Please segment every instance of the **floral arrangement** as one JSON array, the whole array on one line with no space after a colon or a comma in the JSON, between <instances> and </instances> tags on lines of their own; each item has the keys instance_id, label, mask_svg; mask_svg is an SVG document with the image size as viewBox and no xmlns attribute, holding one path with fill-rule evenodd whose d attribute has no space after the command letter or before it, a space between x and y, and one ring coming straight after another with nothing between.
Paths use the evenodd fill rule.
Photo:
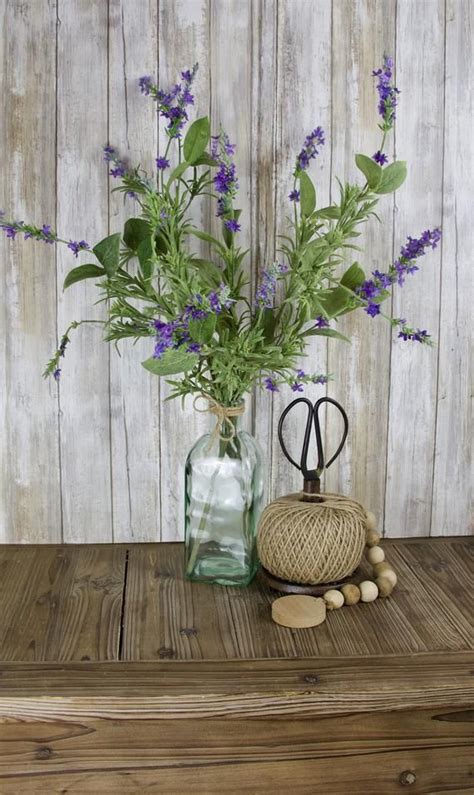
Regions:
<instances>
[{"instance_id":1,"label":"floral arrangement","mask_svg":"<svg viewBox=\"0 0 474 795\"><path fill-rule=\"evenodd\" d=\"M426 230L419 238L409 237L394 263L367 276L357 260L341 273L348 252L361 250L354 243L359 227L373 216L380 197L399 189L406 177L406 162L389 162L384 150L387 133L393 128L399 92L393 81L393 60L385 55L383 66L372 73L378 82L381 147L372 157L357 153L355 162L363 177L363 184L339 183L339 200L328 207L317 207L315 187L308 172L326 139L319 125L306 138L296 158L289 201L293 211L286 234L281 236L277 260L265 267L252 301L244 264L248 253L238 245L242 213L237 209L238 181L234 159L235 146L222 128L212 136L208 117L189 122L188 112L194 103L192 88L198 68L182 72L180 82L165 92L148 75L139 79L139 88L154 102L165 127L167 146L156 160L156 174L151 178L139 168L131 168L114 147L107 145L103 152L111 176L121 181L116 189L141 209L127 220L122 231L108 236L93 247L94 262L75 266L65 278L65 289L84 279L94 279L107 306L106 320L72 322L44 372L58 379L71 330L84 322L103 322L106 340L114 343L125 338L150 337L150 357L141 364L151 373L166 377L172 388L172 397L200 393L225 406L236 406L255 382L273 393L285 382L297 393L308 383L326 383L326 374L301 370L297 365L310 336L325 336L350 341L334 328L342 314L361 309L372 317L385 316L403 340L431 344L429 332L408 325L406 319L386 317L381 309L393 286L402 286L406 277L418 270L418 260L430 248L436 248L442 232ZM7 220L2 212L0 226L11 240L19 234L49 244L64 243L75 257L91 248L85 240L62 240L49 224L39 227L19 221ZM197 227L189 220L190 205L208 195L214 200L221 231L215 236ZM210 252L207 259L197 255L195 241L205 241Z\"/></svg>"}]
</instances>

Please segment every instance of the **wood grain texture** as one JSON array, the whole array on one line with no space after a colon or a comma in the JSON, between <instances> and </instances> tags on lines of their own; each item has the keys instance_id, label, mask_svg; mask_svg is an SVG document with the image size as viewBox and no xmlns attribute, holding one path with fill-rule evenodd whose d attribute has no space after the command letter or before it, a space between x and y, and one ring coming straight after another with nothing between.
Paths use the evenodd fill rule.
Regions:
<instances>
[{"instance_id":1,"label":"wood grain texture","mask_svg":"<svg viewBox=\"0 0 474 795\"><path fill-rule=\"evenodd\" d=\"M60 468L59 451L58 402L56 383L45 384L41 376L43 366L56 344L56 260L54 247L47 245L31 246L32 240L7 240L2 233L0 243L0 280L2 297L0 321L0 541L44 542L61 540ZM3 152L0 185L0 205L6 212L13 207L18 219L36 218L38 222L54 224L56 208L55 191L56 146L55 141L56 77L55 47L56 11L54 2L18 2L0 4L0 76L2 100L0 119L0 137Z\"/></svg>"},{"instance_id":2,"label":"wood grain texture","mask_svg":"<svg viewBox=\"0 0 474 795\"><path fill-rule=\"evenodd\" d=\"M161 85L173 86L183 69L191 69L195 63L199 63L199 70L193 89L199 116L210 115L209 35L210 19L210 0L193 0L192 4L184 0L178 0L172 3L167 1L159 3L159 31L158 74ZM160 486L161 494L161 540L168 541L184 538L184 466L187 455L194 443L210 426L209 417L193 411L191 398L184 405L179 401L163 402L171 391L163 379L159 385L161 405L160 412L160 433L161 443L159 451L161 470ZM193 210L192 220L197 224L210 215L207 205L203 201L199 209ZM162 152L166 145L166 138L162 127L159 142ZM196 251L204 256L206 250L197 246Z\"/></svg>"},{"instance_id":3,"label":"wood grain texture","mask_svg":"<svg viewBox=\"0 0 474 795\"><path fill-rule=\"evenodd\" d=\"M450 535L455 525L460 533L472 534L471 497L472 475L471 459L472 417L470 408L472 375L472 360L470 348L473 283L469 264L474 245L473 227L467 210L470 200L470 192L465 176L471 168L467 161L466 130L472 129L474 119L473 96L473 71L464 67L473 62L473 4L467 0L452 0L446 4L445 73L444 111L445 115L443 165L443 229L437 405L431 528L432 535ZM444 494L448 486L449 498Z\"/></svg>"},{"instance_id":4,"label":"wood grain texture","mask_svg":"<svg viewBox=\"0 0 474 795\"><path fill-rule=\"evenodd\" d=\"M391 793L399 791L399 779L404 770L416 770L417 791L434 793L443 781L460 788L469 785L469 754L473 750L472 720L467 712L421 710L403 715L403 724L398 713L377 713L362 725L360 716L327 717L322 720L215 720L141 721L111 722L83 718L74 722L11 724L2 727L4 742L0 750L0 785L3 791L39 792L78 791L93 776L94 792L110 791L113 784L119 791L186 792L222 792L222 779L230 792L273 792L272 788L291 783L292 791L314 793L316 785L324 786L323 792L342 793L351 780L351 792ZM447 760L456 758L456 766Z\"/></svg>"},{"instance_id":5,"label":"wood grain texture","mask_svg":"<svg viewBox=\"0 0 474 795\"><path fill-rule=\"evenodd\" d=\"M133 344L126 340L120 344L120 357L112 348L110 361L113 540L118 541L158 541L160 537L160 418L159 379L151 377L139 364L150 356L154 340L145 339ZM109 140L132 164L139 164L150 173L154 173L157 148L157 118L155 104L138 91L138 79L142 74L156 75L157 33L157 5L155 0L133 4L125 0L113 0L109 7ZM140 207L128 198L124 201L123 194L115 193L110 195L109 225L111 233L121 230L127 217L139 215Z\"/></svg>"},{"instance_id":6,"label":"wood grain texture","mask_svg":"<svg viewBox=\"0 0 474 795\"><path fill-rule=\"evenodd\" d=\"M424 229L439 227L442 221L444 96L440 89L444 81L444 0L428 0L423 4L400 0L397 7L397 30L396 75L397 84L410 90L410 101L399 108L395 138L397 159L409 161L408 177L402 189L395 193L394 252L395 258L408 235L419 237ZM437 355L427 346L398 344L391 347L391 369L388 432L385 534L389 536L426 536L430 534L437 390ZM426 329L439 340L440 264L441 252L439 248L420 261L420 270L402 289L394 290L392 306L394 317L405 318L416 327ZM425 24L427 11L430 17L430 25Z\"/></svg>"},{"instance_id":7,"label":"wood grain texture","mask_svg":"<svg viewBox=\"0 0 474 795\"><path fill-rule=\"evenodd\" d=\"M326 0L317 0L309 4L306 0L286 0L278 4L278 51L277 94L280 99L276 104L276 234L288 233L287 218L293 213L293 207L288 198L293 186L293 177L296 155L301 149L306 135L318 125L322 126L329 139L331 126L331 3ZM294 396L289 387L283 386L273 396L273 424L272 445L268 453L272 458L272 471L271 498L301 489L301 474L284 459L277 438L277 427L280 414ZM323 148L311 171L316 187L319 206L329 205L331 155ZM307 356L301 359L300 365L305 372L324 374L327 370L327 345L324 339L313 338L307 349ZM303 438L305 418L303 412L296 411L289 416L285 426L285 436L291 449L298 452ZM324 387L310 385L304 392L313 400L324 395Z\"/></svg>"},{"instance_id":8,"label":"wood grain texture","mask_svg":"<svg viewBox=\"0 0 474 795\"><path fill-rule=\"evenodd\" d=\"M428 226L443 225L443 247L420 261L421 268L394 297L392 312L428 329L438 344L434 350L390 341L389 326L359 314L344 319L344 326L354 334L353 345L312 343L303 367L327 370L335 376L327 389L348 408L351 431L347 449L328 476L328 485L355 495L376 512L387 536L450 535L473 532L469 517L470 499L469 335L472 291L468 281L472 235L467 174L472 170L472 69L472 4L467 0L385 0L279 0L121 0L76 2L13 0L0 4L3 113L0 120L0 135L4 153L0 205L6 212L40 224L55 222L61 237L94 241L119 228L124 212L120 197L112 194L101 150L108 139L135 163L152 166L158 144L154 104L139 94L136 78L148 72L170 86L182 69L199 60L200 69L195 88L197 114L210 113L214 131L221 120L236 143L243 213L241 243L249 246L248 271L254 293L261 269L274 259L278 232L284 231L294 158L306 133L321 123L328 139L312 169L321 205L335 192L335 176L354 176L353 154L377 148L376 92L371 74L385 51L395 54L396 80L401 88L393 154L409 163L409 179L395 197L381 201L383 227L372 224L366 234L365 270L387 265L409 234L416 235ZM43 366L70 320L103 316L93 285L81 282L62 294L63 275L74 263L72 252L26 241L7 242L2 234L0 265L4 299L0 320L0 540L26 542L182 539L183 532L182 482L185 454L209 422L190 408L163 402L169 389L139 367L148 345L122 346L122 359L101 343L101 327L86 326L76 331L65 361L61 386L40 380ZM300 479L281 456L274 434L279 414L293 394L284 389L275 397L261 391L249 397L247 419L266 452L268 497L294 490ZM205 202L193 218L215 224L214 208ZM328 417L328 447L339 431ZM293 445L300 443L297 421L289 429Z\"/></svg>"},{"instance_id":9,"label":"wood grain texture","mask_svg":"<svg viewBox=\"0 0 474 795\"><path fill-rule=\"evenodd\" d=\"M56 547L47 545L41 548L27 547L3 547L0 559L1 574L0 595L1 612L0 625L0 656L2 660L83 660L118 659L119 649L122 600L126 553L122 547Z\"/></svg>"},{"instance_id":10,"label":"wood grain texture","mask_svg":"<svg viewBox=\"0 0 474 795\"><path fill-rule=\"evenodd\" d=\"M343 317L337 328L353 340L351 345L338 344L335 340L328 340L329 354L328 371L337 375L329 385L327 392L344 406L350 418L350 434L342 456L326 475L327 490L353 495L378 516L380 529L384 527L384 495L386 476L386 448L388 399L390 376L388 365L392 336L389 324L381 318L371 318L361 310ZM381 135L374 96L375 81L368 79L374 64L382 62L384 52L393 53L395 49L395 0L380 3L375 0L348 3L344 0L336 0L333 4L332 123L332 173L352 182L360 182L360 173L355 166L354 155L359 152L373 153L380 148ZM393 196L382 196L377 211L380 223L374 217L360 230L362 237L351 242L364 247L364 252L349 251L344 268L358 260L367 274L376 269L385 270L392 257L392 230ZM334 412L328 412L326 429L327 443L331 450L338 448L342 425L334 417ZM389 159L393 158L393 139L388 138L386 150ZM332 185L332 200L337 198L337 184Z\"/></svg>"},{"instance_id":11,"label":"wood grain texture","mask_svg":"<svg viewBox=\"0 0 474 795\"><path fill-rule=\"evenodd\" d=\"M80 0L73 4L58 0L58 29L57 50L58 72L57 145L57 226L61 237L76 240L86 239L93 244L107 235L108 191L107 168L103 162L102 149L107 138L107 52L108 20L107 5L99 0ZM85 325L75 331L63 368L63 377L59 388L61 416L60 433L63 527L63 541L112 541L109 393L109 348L102 343L103 331L101 325ZM106 311L101 303L96 307L97 289L88 281L83 281L63 293L62 286L66 274L74 264L72 252L61 246L58 250L58 334L63 333L71 320L103 319ZM90 255L83 254L80 261L90 262Z\"/></svg>"},{"instance_id":12,"label":"wood grain texture","mask_svg":"<svg viewBox=\"0 0 474 795\"><path fill-rule=\"evenodd\" d=\"M183 579L183 546L179 544L156 544L24 547L0 546L0 660L100 660L104 659L184 661L334 657L352 657L466 651L474 649L472 589L468 588L474 565L473 542L462 540L422 540L383 542L387 558L398 574L398 585L389 599L329 612L326 622L316 629L293 630L277 626L271 619L271 604L278 594L264 587L258 578L246 589L206 586Z\"/></svg>"}]
</instances>

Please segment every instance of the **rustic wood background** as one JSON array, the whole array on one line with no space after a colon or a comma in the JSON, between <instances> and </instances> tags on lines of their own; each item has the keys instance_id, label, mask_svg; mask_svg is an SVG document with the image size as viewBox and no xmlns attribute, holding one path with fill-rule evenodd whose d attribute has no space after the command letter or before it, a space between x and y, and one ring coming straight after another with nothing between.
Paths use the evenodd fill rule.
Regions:
<instances>
[{"instance_id":1,"label":"rustic wood background","mask_svg":"<svg viewBox=\"0 0 474 795\"><path fill-rule=\"evenodd\" d=\"M198 60L197 111L224 125L237 143L244 243L251 248L251 274L254 287L261 267L273 259L277 231L283 229L293 158L307 131L321 123L328 141L314 169L320 203L328 203L335 177L355 177L354 152L374 152L378 143L375 89L370 70L380 64L384 51L395 55L397 84L403 89L391 153L409 162L409 176L402 190L381 202L382 228L375 221L367 232L367 268L389 264L408 235L442 224L443 245L423 260L421 271L394 295L392 312L428 329L439 342L434 350L392 341L388 323L356 313L344 320L343 329L355 336L353 344L316 342L310 352L311 366L336 375L327 392L344 403L351 422L350 439L341 458L327 477L326 487L354 494L377 513L386 536L469 534L468 328L472 296L468 272L473 245L468 174L472 172L472 2L466 0L125 0L2 0L0 49L2 112L0 119L1 163L0 206L25 220L55 224L62 236L94 241L119 228L124 216L123 201L112 193L101 151L107 140L144 166L151 167L159 144L154 104L140 95L136 83L141 74L157 74L162 85L172 84L178 72ZM80 284L62 293L63 276L74 263L71 253L33 242L1 240L2 299L0 318L0 540L23 542L70 542L170 540L182 537L182 469L187 448L208 423L188 406L184 413L178 403L162 403L168 389L140 368L139 361L149 355L146 345L122 349L122 358L100 341L100 331L90 325L76 333L64 364L61 386L41 380L42 369L69 320L100 316L92 285ZM296 488L299 480L279 452L275 432L276 420L291 394L282 390L279 395L258 394L251 400L247 420L265 449L270 496ZM336 425L329 422L327 443L335 443Z\"/></svg>"}]
</instances>

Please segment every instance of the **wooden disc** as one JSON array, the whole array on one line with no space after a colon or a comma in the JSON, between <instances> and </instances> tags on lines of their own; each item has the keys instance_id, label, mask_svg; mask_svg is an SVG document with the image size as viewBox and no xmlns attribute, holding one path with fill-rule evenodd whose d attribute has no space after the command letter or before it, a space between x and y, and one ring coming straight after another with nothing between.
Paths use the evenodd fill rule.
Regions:
<instances>
[{"instance_id":1,"label":"wooden disc","mask_svg":"<svg viewBox=\"0 0 474 795\"><path fill-rule=\"evenodd\" d=\"M272 617L275 622L285 627L298 628L306 628L316 626L322 623L326 617L326 606L323 599L302 595L291 595L278 598L272 603Z\"/></svg>"},{"instance_id":2,"label":"wooden disc","mask_svg":"<svg viewBox=\"0 0 474 795\"><path fill-rule=\"evenodd\" d=\"M352 576L336 582L312 585L293 583L280 579L269 572L262 565L259 571L260 578L266 585L274 590L289 594L297 594L313 596L321 596L330 588L335 589L339 588L348 583L357 582L356 571Z\"/></svg>"}]
</instances>

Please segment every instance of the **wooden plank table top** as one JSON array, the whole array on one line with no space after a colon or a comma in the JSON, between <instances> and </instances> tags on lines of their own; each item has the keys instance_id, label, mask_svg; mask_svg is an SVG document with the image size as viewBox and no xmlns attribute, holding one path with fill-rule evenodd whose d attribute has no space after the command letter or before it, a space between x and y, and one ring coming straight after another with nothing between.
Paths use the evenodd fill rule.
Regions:
<instances>
[{"instance_id":1,"label":"wooden plank table top","mask_svg":"<svg viewBox=\"0 0 474 795\"><path fill-rule=\"evenodd\" d=\"M277 595L256 579L248 589L228 588L191 583L183 579L182 544L0 546L0 793L110 792L221 793L224 769L229 793L273 793L290 787L299 793L392 793L413 782L416 793L474 792L474 643L472 598L474 538L384 540L385 555L398 572L399 582L391 598L330 612L325 623L312 629L288 629L272 623L270 604Z\"/></svg>"}]
</instances>

